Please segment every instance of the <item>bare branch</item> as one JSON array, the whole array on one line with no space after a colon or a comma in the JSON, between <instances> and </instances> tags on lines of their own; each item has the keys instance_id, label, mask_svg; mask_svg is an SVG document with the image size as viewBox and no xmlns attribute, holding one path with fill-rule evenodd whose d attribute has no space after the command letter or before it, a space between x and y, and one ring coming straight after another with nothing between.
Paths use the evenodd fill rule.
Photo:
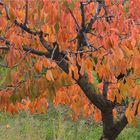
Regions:
<instances>
[{"instance_id":1,"label":"bare branch","mask_svg":"<svg viewBox=\"0 0 140 140\"><path fill-rule=\"evenodd\" d=\"M139 100L136 106L136 109L134 113L135 117L138 113L138 108L140 104L140 100Z\"/></svg>"},{"instance_id":2,"label":"bare branch","mask_svg":"<svg viewBox=\"0 0 140 140\"><path fill-rule=\"evenodd\" d=\"M3 41L7 40L5 38L0 36L0 40Z\"/></svg>"},{"instance_id":3,"label":"bare branch","mask_svg":"<svg viewBox=\"0 0 140 140\"><path fill-rule=\"evenodd\" d=\"M52 55L48 52L45 52L34 49L26 46L23 46L23 50L27 52L41 56L47 56L45 57L50 58L51 56ZM8 50L11 48L8 46L0 46L0 49Z\"/></svg>"},{"instance_id":4,"label":"bare branch","mask_svg":"<svg viewBox=\"0 0 140 140\"><path fill-rule=\"evenodd\" d=\"M35 35L40 35L40 32L42 31L34 31L26 26L26 25L23 24L18 22L16 19L15 22L14 20L15 25L19 26L19 27L28 33Z\"/></svg>"},{"instance_id":5,"label":"bare branch","mask_svg":"<svg viewBox=\"0 0 140 140\"><path fill-rule=\"evenodd\" d=\"M52 49L49 44L44 38L43 35L49 35L46 33L41 32L43 31L34 31L29 28L25 25L21 23L17 22L17 21L16 19L14 23L22 29L27 32L34 35L38 35L40 39L41 44L42 42L43 47L45 47L48 51L52 51Z\"/></svg>"},{"instance_id":6,"label":"bare branch","mask_svg":"<svg viewBox=\"0 0 140 140\"><path fill-rule=\"evenodd\" d=\"M7 20L10 20L9 14L9 10L7 5L6 3L5 8Z\"/></svg>"},{"instance_id":7,"label":"bare branch","mask_svg":"<svg viewBox=\"0 0 140 140\"><path fill-rule=\"evenodd\" d=\"M43 47L44 47L49 51L51 52L53 49L54 48L51 48L50 44L45 40L43 36L43 32L40 32L39 36L40 40L41 44L42 42Z\"/></svg>"},{"instance_id":8,"label":"bare branch","mask_svg":"<svg viewBox=\"0 0 140 140\"><path fill-rule=\"evenodd\" d=\"M83 2L83 5L86 6L95 1L91 0L88 0L87 2Z\"/></svg>"},{"instance_id":9,"label":"bare branch","mask_svg":"<svg viewBox=\"0 0 140 140\"><path fill-rule=\"evenodd\" d=\"M109 82L105 79L103 82L103 96L106 97L107 97L108 88Z\"/></svg>"},{"instance_id":10,"label":"bare branch","mask_svg":"<svg viewBox=\"0 0 140 140\"><path fill-rule=\"evenodd\" d=\"M7 41L5 37L0 36L0 40L5 42L6 45L10 45L10 42L8 40Z\"/></svg>"},{"instance_id":11,"label":"bare branch","mask_svg":"<svg viewBox=\"0 0 140 140\"><path fill-rule=\"evenodd\" d=\"M25 25L21 23L17 22L17 21L16 19L14 23L22 29L27 32L34 35L38 35L40 39L41 44L42 42L43 47L45 47L48 51L52 51L52 49L49 44L44 38L43 35L45 35L45 36L49 34L45 33L41 32L43 31L34 31L29 28Z\"/></svg>"},{"instance_id":12,"label":"bare branch","mask_svg":"<svg viewBox=\"0 0 140 140\"><path fill-rule=\"evenodd\" d=\"M55 45L51 55L51 60L53 60L54 56L54 54L58 46L56 43Z\"/></svg>"},{"instance_id":13,"label":"bare branch","mask_svg":"<svg viewBox=\"0 0 140 140\"><path fill-rule=\"evenodd\" d=\"M97 18L99 19L104 18L108 18L110 19L116 16L113 15L110 15L104 14L103 16L98 16Z\"/></svg>"},{"instance_id":14,"label":"bare branch","mask_svg":"<svg viewBox=\"0 0 140 140\"><path fill-rule=\"evenodd\" d=\"M5 42L5 45L0 46L0 49L9 50L9 47L10 43L7 39L6 41L6 38L5 38L1 36L0 35L0 40Z\"/></svg>"},{"instance_id":15,"label":"bare branch","mask_svg":"<svg viewBox=\"0 0 140 140\"><path fill-rule=\"evenodd\" d=\"M24 25L28 24L28 0L26 0L25 11L25 18Z\"/></svg>"},{"instance_id":16,"label":"bare branch","mask_svg":"<svg viewBox=\"0 0 140 140\"><path fill-rule=\"evenodd\" d=\"M0 46L0 50L1 49L9 50L9 47L7 46Z\"/></svg>"},{"instance_id":17,"label":"bare branch","mask_svg":"<svg viewBox=\"0 0 140 140\"><path fill-rule=\"evenodd\" d=\"M29 51L31 52L29 53L35 54L40 56L44 56L48 58L52 57L50 56L52 55L48 52L46 52L40 51L32 48L26 47L28 46L23 46L23 50L28 52Z\"/></svg>"},{"instance_id":18,"label":"bare branch","mask_svg":"<svg viewBox=\"0 0 140 140\"><path fill-rule=\"evenodd\" d=\"M85 28L85 15L83 2L80 2L81 15L82 19L81 25L84 30Z\"/></svg>"},{"instance_id":19,"label":"bare branch","mask_svg":"<svg viewBox=\"0 0 140 140\"><path fill-rule=\"evenodd\" d=\"M73 52L68 52L71 54L79 54L88 53L92 53L97 51L102 48L103 48L103 46L99 46L99 47L93 50L92 48L88 50L84 50Z\"/></svg>"},{"instance_id":20,"label":"bare branch","mask_svg":"<svg viewBox=\"0 0 140 140\"><path fill-rule=\"evenodd\" d=\"M68 51L64 56L58 63L59 66L64 60L66 60L68 53Z\"/></svg>"},{"instance_id":21,"label":"bare branch","mask_svg":"<svg viewBox=\"0 0 140 140\"><path fill-rule=\"evenodd\" d=\"M49 52L45 52L34 49L26 46L23 46L23 50L27 52L28 52L41 56L47 56L45 57L50 58L51 57L51 53ZM6 38L0 36L0 40L7 42L6 43L6 45L4 46L0 46L0 50L1 49L9 50L10 48L10 41L6 40Z\"/></svg>"}]
</instances>

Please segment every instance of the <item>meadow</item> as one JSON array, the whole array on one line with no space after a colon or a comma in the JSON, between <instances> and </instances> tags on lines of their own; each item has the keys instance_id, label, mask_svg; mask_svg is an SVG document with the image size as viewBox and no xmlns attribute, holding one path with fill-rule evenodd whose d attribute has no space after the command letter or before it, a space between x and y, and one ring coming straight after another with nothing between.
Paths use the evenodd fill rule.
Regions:
<instances>
[{"instance_id":1,"label":"meadow","mask_svg":"<svg viewBox=\"0 0 140 140\"><path fill-rule=\"evenodd\" d=\"M74 121L69 117L68 112L69 114L69 109L63 106L60 106L57 108L52 107L48 109L46 114L32 114L32 115L28 112L23 111L18 114L11 115L6 112L1 112L0 115L0 140L97 140L100 138L102 131L102 124L98 122L98 123L93 120L92 117L86 118L88 119L79 118L78 120ZM140 140L140 124L138 124L136 129L133 126L129 125L124 129L117 139L118 140Z\"/></svg>"}]
</instances>

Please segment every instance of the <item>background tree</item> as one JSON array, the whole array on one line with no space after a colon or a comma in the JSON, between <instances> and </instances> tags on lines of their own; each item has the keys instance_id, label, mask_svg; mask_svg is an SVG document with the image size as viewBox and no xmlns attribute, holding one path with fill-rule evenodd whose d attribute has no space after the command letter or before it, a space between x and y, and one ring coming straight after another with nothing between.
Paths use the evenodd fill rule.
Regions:
<instances>
[{"instance_id":1,"label":"background tree","mask_svg":"<svg viewBox=\"0 0 140 140\"><path fill-rule=\"evenodd\" d=\"M81 114L85 117L92 115L97 120L103 119L103 133L101 139L114 140L127 124L128 122L136 125L136 114L140 115L140 111L139 102L140 96L139 92L140 88L139 82L140 70L140 52L139 48L140 44L140 19L139 15L140 11L140 1L136 0L127 1L121 0L85 0L81 1L69 0L56 1L42 0L37 0L31 1L25 0L5 1L0 1L0 25L1 59L3 60L1 64L1 71L3 72L5 66L7 69L1 75L0 104L1 110L5 110L11 112L11 113L16 112L23 108L33 113L37 111L41 113L45 111L48 106L47 98L51 98L56 106L60 103L69 105L73 110L72 116L74 120ZM124 108L125 112L116 122L113 117L116 113L116 106L121 106L124 102L128 102Z\"/></svg>"}]
</instances>

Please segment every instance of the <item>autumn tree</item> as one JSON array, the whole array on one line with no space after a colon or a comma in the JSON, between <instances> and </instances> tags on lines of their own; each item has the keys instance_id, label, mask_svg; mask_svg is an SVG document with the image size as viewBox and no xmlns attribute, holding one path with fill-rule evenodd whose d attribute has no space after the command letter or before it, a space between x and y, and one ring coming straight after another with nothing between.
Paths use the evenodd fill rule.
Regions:
<instances>
[{"instance_id":1,"label":"autumn tree","mask_svg":"<svg viewBox=\"0 0 140 140\"><path fill-rule=\"evenodd\" d=\"M56 106L61 103L69 106L74 111L70 114L75 120L80 115L87 117L92 114L95 120L102 120L103 124L103 133L101 139L115 140L128 123L132 123L136 127L136 116L140 114L139 100L140 98L140 86L139 82L140 74L140 19L139 15L140 11L140 0L83 0L79 1L73 0L8 0L4 0L0 2L0 57L1 61L0 66L1 75L0 87L0 109L3 111L8 111L12 113L17 112L21 109L30 110L31 113L37 112L41 113L46 111L48 104L47 100L51 99ZM116 121L115 117L118 110L117 108L120 106L125 105L123 114Z\"/></svg>"}]
</instances>

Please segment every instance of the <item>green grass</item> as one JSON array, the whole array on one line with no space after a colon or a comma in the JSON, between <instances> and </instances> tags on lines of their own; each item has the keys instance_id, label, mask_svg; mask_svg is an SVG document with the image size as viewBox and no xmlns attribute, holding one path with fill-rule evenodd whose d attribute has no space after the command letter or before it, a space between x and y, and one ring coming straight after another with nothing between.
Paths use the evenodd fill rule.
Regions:
<instances>
[{"instance_id":1,"label":"green grass","mask_svg":"<svg viewBox=\"0 0 140 140\"><path fill-rule=\"evenodd\" d=\"M67 109L66 108L60 107L58 109L50 108L47 113L48 114L42 114L30 115L29 113L21 112L20 115L14 115L12 116L6 113L0 113L0 140L97 140L101 137L102 129L101 124L98 123L98 124L94 122L91 118L85 119L80 119L76 121L72 121L70 117L68 116L66 110L65 112L63 111ZM133 128L132 126L128 126L122 133L118 138L117 140L140 140L140 127L138 124L138 128ZM10 127L11 128L6 128L7 123Z\"/></svg>"}]
</instances>

